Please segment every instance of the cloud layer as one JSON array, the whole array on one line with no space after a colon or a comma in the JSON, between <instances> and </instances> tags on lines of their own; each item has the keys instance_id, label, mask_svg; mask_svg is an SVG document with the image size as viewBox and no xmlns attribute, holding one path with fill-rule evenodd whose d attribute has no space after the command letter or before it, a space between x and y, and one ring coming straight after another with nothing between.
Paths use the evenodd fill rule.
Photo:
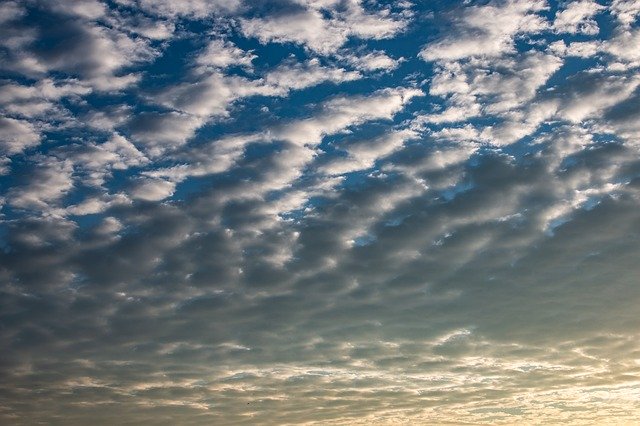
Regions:
<instances>
[{"instance_id":1,"label":"cloud layer","mask_svg":"<svg viewBox=\"0 0 640 426\"><path fill-rule=\"evenodd\" d=\"M83 0L67 4L30 0L0 4L0 345L0 422L10 424L220 424L577 424L631 423L637 419L640 376L638 257L640 253L640 103L639 8L634 0L594 1L371 2L354 0L212 1Z\"/></svg>"}]
</instances>

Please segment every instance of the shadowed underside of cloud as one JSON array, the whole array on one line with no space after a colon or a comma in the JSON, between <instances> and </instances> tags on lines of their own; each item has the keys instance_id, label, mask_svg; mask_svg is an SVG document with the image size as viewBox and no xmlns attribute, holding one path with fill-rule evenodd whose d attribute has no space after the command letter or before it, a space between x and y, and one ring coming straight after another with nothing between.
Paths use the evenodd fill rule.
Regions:
<instances>
[{"instance_id":1,"label":"shadowed underside of cloud","mask_svg":"<svg viewBox=\"0 0 640 426\"><path fill-rule=\"evenodd\" d=\"M637 420L640 374L638 257L640 253L640 64L637 2L626 0L432 2L298 1L79 1L67 4L32 0L0 4L0 312L0 422L19 425L146 424L188 425L287 424L627 424Z\"/></svg>"}]
</instances>

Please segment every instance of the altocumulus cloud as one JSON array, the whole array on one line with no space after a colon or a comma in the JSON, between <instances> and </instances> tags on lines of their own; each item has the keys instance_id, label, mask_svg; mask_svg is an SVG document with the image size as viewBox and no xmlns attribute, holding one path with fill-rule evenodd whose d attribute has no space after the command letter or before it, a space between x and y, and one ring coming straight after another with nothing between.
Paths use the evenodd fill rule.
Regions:
<instances>
[{"instance_id":1,"label":"altocumulus cloud","mask_svg":"<svg viewBox=\"0 0 640 426\"><path fill-rule=\"evenodd\" d=\"M640 227L640 7L635 0L593 1L508 0L419 2L342 0L214 1L82 0L71 2L7 0L0 4L0 420L4 424L104 425L371 424L626 424L640 417L639 285Z\"/></svg>"}]
</instances>

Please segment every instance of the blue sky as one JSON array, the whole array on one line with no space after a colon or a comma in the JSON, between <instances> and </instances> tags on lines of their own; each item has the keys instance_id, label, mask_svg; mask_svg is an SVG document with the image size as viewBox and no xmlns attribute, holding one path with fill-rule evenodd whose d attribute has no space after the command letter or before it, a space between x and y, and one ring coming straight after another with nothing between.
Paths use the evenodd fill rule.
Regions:
<instances>
[{"instance_id":1,"label":"blue sky","mask_svg":"<svg viewBox=\"0 0 640 426\"><path fill-rule=\"evenodd\" d=\"M640 253L640 160L640 3L634 0L523 1L225 0L83 0L62 2L27 0L0 2L0 414L6 424L151 424L155 425L322 424L622 424L637 420L640 376L638 257Z\"/></svg>"}]
</instances>

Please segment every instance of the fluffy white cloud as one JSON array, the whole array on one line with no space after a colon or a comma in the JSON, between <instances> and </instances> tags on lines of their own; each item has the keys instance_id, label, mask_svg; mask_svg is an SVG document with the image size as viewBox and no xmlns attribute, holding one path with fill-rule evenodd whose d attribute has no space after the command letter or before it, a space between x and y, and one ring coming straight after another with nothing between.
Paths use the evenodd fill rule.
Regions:
<instances>
[{"instance_id":1,"label":"fluffy white cloud","mask_svg":"<svg viewBox=\"0 0 640 426\"><path fill-rule=\"evenodd\" d=\"M444 60L453 60L476 56L496 57L514 50L513 44L515 36L522 34L537 33L547 28L548 24L538 13L544 9L546 5L544 1L531 1L509 0L502 3L494 2L487 5L467 7L460 11L461 16L453 19L453 31L442 38L428 44L421 50L420 55L425 61Z\"/></svg>"},{"instance_id":2,"label":"fluffy white cloud","mask_svg":"<svg viewBox=\"0 0 640 426\"><path fill-rule=\"evenodd\" d=\"M315 58L303 63L285 63L271 71L265 76L265 83L278 89L282 90L286 93L290 90L298 90L313 86L325 81L330 82L339 83L347 81L352 81L361 78L360 72L352 71L348 71L342 68L325 67L321 65L319 59Z\"/></svg>"},{"instance_id":3,"label":"fluffy white cloud","mask_svg":"<svg viewBox=\"0 0 640 426\"><path fill-rule=\"evenodd\" d=\"M27 15L14 13L5 27L4 45L7 49L5 68L12 71L23 73L30 77L45 77L51 73L61 72L80 79L98 90L117 90L127 86L138 80L139 76L133 73L123 73L122 68L143 63L154 58L156 53L145 39L131 37L119 29L99 24L95 19L103 15L104 4L96 2L80 2L69 5L50 5L51 9L43 8L44 17L43 21L25 22ZM42 48L44 40L50 44L49 48Z\"/></svg>"},{"instance_id":4,"label":"fluffy white cloud","mask_svg":"<svg viewBox=\"0 0 640 426\"><path fill-rule=\"evenodd\" d=\"M71 161L61 161L52 157L46 158L39 158L37 164L31 165L30 173L26 176L23 183L10 191L10 204L17 208L33 210L41 212L46 212L52 207L56 206L60 201L73 187L73 178L72 180L73 167Z\"/></svg>"},{"instance_id":5,"label":"fluffy white cloud","mask_svg":"<svg viewBox=\"0 0 640 426\"><path fill-rule=\"evenodd\" d=\"M555 31L576 34L578 33L590 35L598 34L599 30L597 23L592 17L604 10L606 8L593 0L581 0L575 1L569 3L566 8L558 12L553 23L553 27Z\"/></svg>"},{"instance_id":6,"label":"fluffy white cloud","mask_svg":"<svg viewBox=\"0 0 640 426\"><path fill-rule=\"evenodd\" d=\"M302 120L273 129L272 134L275 139L284 139L300 145L306 144L315 145L319 143L324 135L337 133L351 126L375 119L390 119L408 103L412 98L423 95L422 90L411 88L394 88L381 90L369 96L349 97L337 97L325 103L322 112L313 118L306 120Z\"/></svg>"},{"instance_id":7,"label":"fluffy white cloud","mask_svg":"<svg viewBox=\"0 0 640 426\"><path fill-rule=\"evenodd\" d=\"M60 157L72 161L77 172L82 174L82 183L86 185L101 186L114 170L125 170L131 167L146 165L150 160L129 141L119 134L114 134L106 142L99 144L95 143L91 143L84 145L70 145L57 150L56 154Z\"/></svg>"},{"instance_id":8,"label":"fluffy white cloud","mask_svg":"<svg viewBox=\"0 0 640 426\"><path fill-rule=\"evenodd\" d=\"M50 113L58 107L57 103L61 98L86 95L91 93L91 88L81 84L73 80L64 81L57 83L52 79L46 78L30 86L10 83L0 86L0 104L6 112L24 117L35 117Z\"/></svg>"},{"instance_id":9,"label":"fluffy white cloud","mask_svg":"<svg viewBox=\"0 0 640 426\"><path fill-rule=\"evenodd\" d=\"M311 59L303 63L299 63L286 61L266 74L263 79L248 79L240 76L226 75L217 69L198 76L195 81L182 83L168 88L153 96L153 101L174 110L167 114L146 114L134 119L132 123L135 138L154 148L155 155L165 149L182 145L194 135L197 129L213 118L226 117L233 102L240 99L257 95L268 96L285 96L292 90L299 90L325 82L339 83L358 79L362 76L357 71L321 66L319 59ZM195 61L202 67L201 56Z\"/></svg>"},{"instance_id":10,"label":"fluffy white cloud","mask_svg":"<svg viewBox=\"0 0 640 426\"><path fill-rule=\"evenodd\" d=\"M611 3L610 9L612 12L623 26L631 26L637 19L638 15L640 15L640 5L634 0L613 0Z\"/></svg>"},{"instance_id":11,"label":"fluffy white cloud","mask_svg":"<svg viewBox=\"0 0 640 426\"><path fill-rule=\"evenodd\" d=\"M564 41L557 41L549 45L551 51L558 55L563 56L565 55L586 58L594 56L601 51L602 47L600 42L596 41L584 42L571 42L567 45Z\"/></svg>"},{"instance_id":12,"label":"fluffy white cloud","mask_svg":"<svg viewBox=\"0 0 640 426\"><path fill-rule=\"evenodd\" d=\"M474 116L502 114L521 107L535 97L538 91L561 66L563 62L557 56L538 52L534 52L505 58L491 60L483 59L473 59L464 63L454 62L444 64L436 69L429 91L431 95L446 98L445 110L419 116L419 121L434 123L465 121Z\"/></svg>"},{"instance_id":13,"label":"fluffy white cloud","mask_svg":"<svg viewBox=\"0 0 640 426\"><path fill-rule=\"evenodd\" d=\"M366 39L381 39L390 37L399 31L405 26L405 22L400 18L395 18L384 12L367 12L359 0L349 0L344 2L303 1L280 14L240 20L242 31L247 36L258 38L262 43L273 42L291 42L301 44L310 49L321 54L335 53L346 42L349 37L356 37Z\"/></svg>"},{"instance_id":14,"label":"fluffy white cloud","mask_svg":"<svg viewBox=\"0 0 640 426\"><path fill-rule=\"evenodd\" d=\"M376 138L352 142L348 146L344 147L348 154L347 158L340 158L332 160L327 163L320 166L318 170L331 175L338 175L348 173L373 167L376 161L400 149L407 140L418 137L417 133L411 130L401 130L380 136Z\"/></svg>"},{"instance_id":15,"label":"fluffy white cloud","mask_svg":"<svg viewBox=\"0 0 640 426\"><path fill-rule=\"evenodd\" d=\"M564 88L559 97L559 108L558 113L561 117L574 123L598 116L606 109L615 105L628 98L640 84L640 76L611 76L594 73L578 75Z\"/></svg>"},{"instance_id":16,"label":"fluffy white cloud","mask_svg":"<svg viewBox=\"0 0 640 426\"><path fill-rule=\"evenodd\" d=\"M400 62L403 58L397 60L388 56L384 51L374 51L361 55L356 53L345 55L345 58L347 62L356 68L363 71L371 71L384 70L389 71L397 68Z\"/></svg>"},{"instance_id":17,"label":"fluffy white cloud","mask_svg":"<svg viewBox=\"0 0 640 426\"><path fill-rule=\"evenodd\" d=\"M53 211L54 215L65 217L63 216L74 215L78 216L91 215L101 213L112 207L119 206L125 206L131 204L131 200L123 194L118 194L113 196L104 196L84 199L81 203L69 206L63 209L57 209ZM102 227L99 228L98 233L111 233L106 230L116 228L116 225L106 218L104 226L108 229L101 231ZM122 228L121 225L118 230Z\"/></svg>"},{"instance_id":18,"label":"fluffy white cloud","mask_svg":"<svg viewBox=\"0 0 640 426\"><path fill-rule=\"evenodd\" d=\"M11 160L7 157L0 157L0 176L8 174L10 172L10 168ZM0 206L5 204L4 203L5 201L4 196L0 201Z\"/></svg>"},{"instance_id":19,"label":"fluffy white cloud","mask_svg":"<svg viewBox=\"0 0 640 426\"><path fill-rule=\"evenodd\" d=\"M8 1L1 4L0 7L0 22L4 24L5 23L9 23L16 20L24 15L26 12L22 6L14 1Z\"/></svg>"},{"instance_id":20,"label":"fluffy white cloud","mask_svg":"<svg viewBox=\"0 0 640 426\"><path fill-rule=\"evenodd\" d=\"M423 95L421 91L409 88L384 89L368 97L340 97L332 99L324 104L319 114L306 119L298 120L275 127L258 134L233 136L214 141L200 151L196 149L190 151L187 158L191 160L191 164L178 166L170 169L151 172L148 174L155 176L169 177L176 180L182 180L190 176L199 176L226 171L240 158L248 145L254 143L270 143L274 141L286 141L300 148L288 151L293 162L287 167L297 177L300 172L299 167L303 166L314 157L313 150L305 150L305 146L314 147L321 143L324 136L339 133L350 127L372 120L381 119L389 119L414 97Z\"/></svg>"},{"instance_id":21,"label":"fluffy white cloud","mask_svg":"<svg viewBox=\"0 0 640 426\"><path fill-rule=\"evenodd\" d=\"M196 58L195 63L205 71L209 69L224 68L235 66L252 67L252 62L256 56L250 52L247 52L239 48L232 43L224 40L215 39L208 43L205 49Z\"/></svg>"},{"instance_id":22,"label":"fluffy white cloud","mask_svg":"<svg viewBox=\"0 0 640 426\"><path fill-rule=\"evenodd\" d=\"M28 122L7 117L0 117L0 148L4 154L14 154L19 153L28 148L36 145L40 142L41 136L37 129Z\"/></svg>"},{"instance_id":23,"label":"fluffy white cloud","mask_svg":"<svg viewBox=\"0 0 640 426\"><path fill-rule=\"evenodd\" d=\"M175 183L159 179L146 179L145 178L134 181L129 191L132 198L147 201L159 201L171 196L175 190Z\"/></svg>"},{"instance_id":24,"label":"fluffy white cloud","mask_svg":"<svg viewBox=\"0 0 640 426\"><path fill-rule=\"evenodd\" d=\"M265 86L262 82L235 76L226 76L218 72L213 72L207 75L202 76L195 82L182 83L166 90L156 96L155 100L161 104L181 112L189 114L195 117L206 118L213 116L221 116L226 115L228 106L237 99L256 95L274 95L278 93L270 86Z\"/></svg>"},{"instance_id":25,"label":"fluffy white cloud","mask_svg":"<svg viewBox=\"0 0 640 426\"><path fill-rule=\"evenodd\" d=\"M636 30L624 31L622 32L615 37L607 41L602 44L602 49L606 52L614 56L619 62L619 64L610 64L610 67L616 70L625 70L640 67L640 54L637 49L634 48L640 40L640 29L634 29Z\"/></svg>"},{"instance_id":26,"label":"fluffy white cloud","mask_svg":"<svg viewBox=\"0 0 640 426\"><path fill-rule=\"evenodd\" d=\"M131 118L129 124L133 141L142 145L146 153L151 156L158 156L167 151L173 149L186 143L187 140L192 137L196 130L205 123L201 117L175 112L168 113L143 113Z\"/></svg>"},{"instance_id":27,"label":"fluffy white cloud","mask_svg":"<svg viewBox=\"0 0 640 426\"><path fill-rule=\"evenodd\" d=\"M209 17L219 13L228 13L233 12L241 6L241 0L187 0L176 2L169 0L116 0L119 4L131 7L138 7L151 14L172 18L188 17L192 17L200 19Z\"/></svg>"}]
</instances>

